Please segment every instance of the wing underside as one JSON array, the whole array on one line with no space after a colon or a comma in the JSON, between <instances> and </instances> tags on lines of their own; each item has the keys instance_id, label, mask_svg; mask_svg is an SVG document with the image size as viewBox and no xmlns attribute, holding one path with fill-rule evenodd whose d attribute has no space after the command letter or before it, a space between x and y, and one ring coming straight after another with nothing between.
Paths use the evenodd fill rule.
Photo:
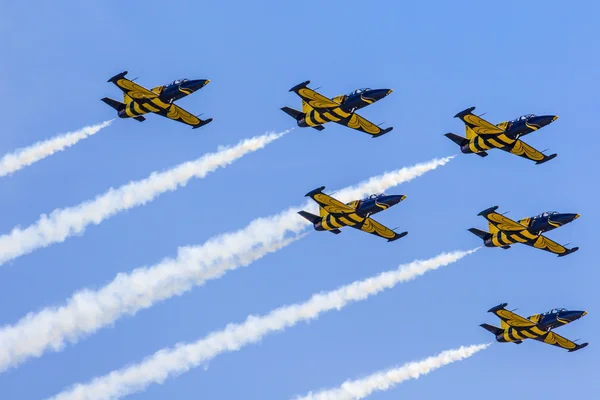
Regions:
<instances>
[{"instance_id":1,"label":"wing underside","mask_svg":"<svg viewBox=\"0 0 600 400\"><path fill-rule=\"evenodd\" d=\"M157 98L159 96L157 94L130 80L125 77L127 70L121 73L116 75L108 81L114 83L117 87L123 91L124 95L129 97L134 100L147 99L149 100Z\"/></svg>"},{"instance_id":2,"label":"wing underside","mask_svg":"<svg viewBox=\"0 0 600 400\"><path fill-rule=\"evenodd\" d=\"M165 117L191 126L197 128L202 126L212 121L212 118L205 120L203 120L192 114L180 107L174 104L170 104L169 108L165 110L160 110L156 113Z\"/></svg>"},{"instance_id":3,"label":"wing underside","mask_svg":"<svg viewBox=\"0 0 600 400\"><path fill-rule=\"evenodd\" d=\"M550 155L552 156L547 156L526 143L520 140L516 140L512 145L501 147L497 147L500 149L523 158L534 161L539 164L548 161L556 156L556 154Z\"/></svg>"},{"instance_id":4,"label":"wing underside","mask_svg":"<svg viewBox=\"0 0 600 400\"><path fill-rule=\"evenodd\" d=\"M373 136L374 137L380 136L387 133L393 129L392 127L387 128L383 130L378 126L357 114L353 113L350 117L334 122Z\"/></svg>"},{"instance_id":5,"label":"wing underside","mask_svg":"<svg viewBox=\"0 0 600 400\"><path fill-rule=\"evenodd\" d=\"M524 244L538 249L543 250L559 255L565 255L572 251L548 238L540 234L535 241L531 242L525 242Z\"/></svg>"},{"instance_id":6,"label":"wing underside","mask_svg":"<svg viewBox=\"0 0 600 400\"><path fill-rule=\"evenodd\" d=\"M408 234L405 232L398 234L392 230L380 223L371 218L365 218L362 223L352 226L354 228L359 229L364 232L368 233L387 239L390 241L396 240Z\"/></svg>"},{"instance_id":7,"label":"wing underside","mask_svg":"<svg viewBox=\"0 0 600 400\"><path fill-rule=\"evenodd\" d=\"M335 108L340 106L340 104L313 90L305 86L311 81L306 81L289 90L296 93L307 105L316 110L327 109Z\"/></svg>"},{"instance_id":8,"label":"wing underside","mask_svg":"<svg viewBox=\"0 0 600 400\"><path fill-rule=\"evenodd\" d=\"M459 113L455 116L461 119L465 124L468 127L477 135L485 136L488 135L498 135L506 132L505 130L472 113L475 108L476 107L472 107Z\"/></svg>"},{"instance_id":9,"label":"wing underside","mask_svg":"<svg viewBox=\"0 0 600 400\"><path fill-rule=\"evenodd\" d=\"M575 351L587 346L587 343L579 345L570 340L566 338L551 331L544 335L534 338L535 340L561 348L569 350L570 352Z\"/></svg>"},{"instance_id":10,"label":"wing underside","mask_svg":"<svg viewBox=\"0 0 600 400\"><path fill-rule=\"evenodd\" d=\"M335 215L340 215L351 214L355 212L355 209L328 195L319 191L317 192L313 191L308 194L314 201L318 203L320 207L330 214Z\"/></svg>"},{"instance_id":11,"label":"wing underside","mask_svg":"<svg viewBox=\"0 0 600 400\"><path fill-rule=\"evenodd\" d=\"M511 311L501 308L503 309L497 309L492 312L508 325L511 327L518 328L532 327L536 325L533 321L527 319Z\"/></svg>"},{"instance_id":12,"label":"wing underside","mask_svg":"<svg viewBox=\"0 0 600 400\"><path fill-rule=\"evenodd\" d=\"M514 233L522 231L528 229L524 226L515 221L503 215L494 211L499 207L496 206L489 209L483 211L479 214L488 220L488 222L494 226L501 231L510 233Z\"/></svg>"}]
</instances>

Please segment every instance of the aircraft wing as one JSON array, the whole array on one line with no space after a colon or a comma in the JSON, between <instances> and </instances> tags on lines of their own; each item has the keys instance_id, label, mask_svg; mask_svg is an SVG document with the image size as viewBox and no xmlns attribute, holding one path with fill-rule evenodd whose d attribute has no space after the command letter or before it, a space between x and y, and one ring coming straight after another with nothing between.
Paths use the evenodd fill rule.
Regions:
<instances>
[{"instance_id":1,"label":"aircraft wing","mask_svg":"<svg viewBox=\"0 0 600 400\"><path fill-rule=\"evenodd\" d=\"M126 78L127 70L121 73L114 76L107 81L112 82L124 92L124 94L135 100L138 99L153 99L158 97L157 94L145 88Z\"/></svg>"},{"instance_id":2,"label":"aircraft wing","mask_svg":"<svg viewBox=\"0 0 600 400\"><path fill-rule=\"evenodd\" d=\"M365 218L362 224L358 224L351 226L354 228L359 229L363 231L383 238L388 239L388 241L393 241L401 238L405 236L408 232L403 232L399 234L388 228L387 227L371 218Z\"/></svg>"},{"instance_id":3,"label":"aircraft wing","mask_svg":"<svg viewBox=\"0 0 600 400\"><path fill-rule=\"evenodd\" d=\"M319 204L319 206L332 215L349 214L355 213L355 209L328 195L321 191L326 187L322 186L304 195L310 197Z\"/></svg>"},{"instance_id":4,"label":"aircraft wing","mask_svg":"<svg viewBox=\"0 0 600 400\"><path fill-rule=\"evenodd\" d=\"M298 85L289 90L294 92L304 101L311 107L316 110L323 109L328 109L335 108L340 106L340 104L311 89L306 87L311 81L306 81Z\"/></svg>"},{"instance_id":5,"label":"aircraft wing","mask_svg":"<svg viewBox=\"0 0 600 400\"><path fill-rule=\"evenodd\" d=\"M487 311L493 313L497 316L508 325L512 327L518 328L531 327L537 325L534 322L515 313L504 308L508 303L504 303Z\"/></svg>"},{"instance_id":6,"label":"aircraft wing","mask_svg":"<svg viewBox=\"0 0 600 400\"><path fill-rule=\"evenodd\" d=\"M460 118L464 122L466 126L470 128L475 134L483 136L488 135L498 135L506 132L505 130L495 125L476 115L472 114L472 112L475 108L474 106L455 115L455 117Z\"/></svg>"},{"instance_id":7,"label":"aircraft wing","mask_svg":"<svg viewBox=\"0 0 600 400\"><path fill-rule=\"evenodd\" d=\"M536 162L536 164L540 164L550 160L554 158L558 154L554 154L547 156L524 142L520 140L516 140L515 143L509 146L499 147L500 149L510 153Z\"/></svg>"},{"instance_id":8,"label":"aircraft wing","mask_svg":"<svg viewBox=\"0 0 600 400\"><path fill-rule=\"evenodd\" d=\"M535 337L534 339L541 342L555 346L561 348L566 349L570 352L576 351L587 346L589 343L584 343L580 345L577 344L572 341L561 336L556 333L550 331L543 336Z\"/></svg>"},{"instance_id":9,"label":"aircraft wing","mask_svg":"<svg viewBox=\"0 0 600 400\"><path fill-rule=\"evenodd\" d=\"M501 231L508 232L517 232L528 229L524 226L515 221L503 215L496 212L495 211L499 206L494 206L483 211L477 214L485 218L493 225Z\"/></svg>"},{"instance_id":10,"label":"aircraft wing","mask_svg":"<svg viewBox=\"0 0 600 400\"><path fill-rule=\"evenodd\" d=\"M537 239L533 242L526 242L522 243L532 247L550 252L556 254L560 257L565 256L578 250L578 246L571 249L568 249L561 245L546 237L540 234Z\"/></svg>"},{"instance_id":11,"label":"aircraft wing","mask_svg":"<svg viewBox=\"0 0 600 400\"><path fill-rule=\"evenodd\" d=\"M366 133L375 137L380 136L387 133L393 129L392 127L387 128L383 130L376 125L364 118L357 114L353 113L350 117L334 122L362 132Z\"/></svg>"},{"instance_id":12,"label":"aircraft wing","mask_svg":"<svg viewBox=\"0 0 600 400\"><path fill-rule=\"evenodd\" d=\"M195 129L200 127L212 121L212 117L206 120L202 120L180 107L172 103L167 110L162 110L157 111L157 114L168 118L191 126Z\"/></svg>"}]
</instances>

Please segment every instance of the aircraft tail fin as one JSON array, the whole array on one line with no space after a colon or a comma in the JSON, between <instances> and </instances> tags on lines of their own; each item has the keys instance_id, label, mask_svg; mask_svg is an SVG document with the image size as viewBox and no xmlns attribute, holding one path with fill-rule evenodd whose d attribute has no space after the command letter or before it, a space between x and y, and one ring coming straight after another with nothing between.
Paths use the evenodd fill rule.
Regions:
<instances>
[{"instance_id":1,"label":"aircraft tail fin","mask_svg":"<svg viewBox=\"0 0 600 400\"><path fill-rule=\"evenodd\" d=\"M463 137L449 132L444 135L445 136L454 142L461 147L467 144L468 144L469 140L468 139Z\"/></svg>"},{"instance_id":2,"label":"aircraft tail fin","mask_svg":"<svg viewBox=\"0 0 600 400\"><path fill-rule=\"evenodd\" d=\"M470 228L469 231L480 238L485 241L486 240L493 236L492 235L491 233L474 228Z\"/></svg>"},{"instance_id":3,"label":"aircraft tail fin","mask_svg":"<svg viewBox=\"0 0 600 400\"><path fill-rule=\"evenodd\" d=\"M497 336L503 332L503 329L487 324L483 323L485 324L480 324L480 326L490 332L496 336Z\"/></svg>"},{"instance_id":4,"label":"aircraft tail fin","mask_svg":"<svg viewBox=\"0 0 600 400\"><path fill-rule=\"evenodd\" d=\"M320 221L321 221L322 218L318 216L305 211L300 211L297 213L312 223L315 224Z\"/></svg>"},{"instance_id":5,"label":"aircraft tail fin","mask_svg":"<svg viewBox=\"0 0 600 400\"><path fill-rule=\"evenodd\" d=\"M304 113L302 113L302 112L289 107L283 107L280 109L293 118L298 121L299 120L303 117Z\"/></svg>"},{"instance_id":6,"label":"aircraft tail fin","mask_svg":"<svg viewBox=\"0 0 600 400\"><path fill-rule=\"evenodd\" d=\"M113 99L107 97L100 99L118 112L124 109L126 105Z\"/></svg>"}]
</instances>

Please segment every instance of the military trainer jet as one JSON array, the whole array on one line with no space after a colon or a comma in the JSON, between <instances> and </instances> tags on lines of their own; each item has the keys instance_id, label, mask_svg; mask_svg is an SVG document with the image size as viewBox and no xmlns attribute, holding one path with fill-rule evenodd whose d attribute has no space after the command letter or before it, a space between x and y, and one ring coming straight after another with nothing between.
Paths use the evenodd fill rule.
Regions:
<instances>
[{"instance_id":1,"label":"military trainer jet","mask_svg":"<svg viewBox=\"0 0 600 400\"><path fill-rule=\"evenodd\" d=\"M478 214L488 220L490 233L474 228L468 230L483 240L486 247L500 247L507 250L512 244L521 243L556 254L560 257L570 254L578 250L578 247L568 249L542 235L542 233L552 230L577 219L580 215L571 213L545 212L537 216L521 219L518 223L512 220L503 215L495 212L499 206L494 206L483 211Z\"/></svg>"},{"instance_id":2,"label":"military trainer jet","mask_svg":"<svg viewBox=\"0 0 600 400\"><path fill-rule=\"evenodd\" d=\"M340 228L344 226L348 226L385 238L390 242L404 237L408 232L397 233L374 220L370 216L397 204L407 197L403 195L396 195L374 194L362 200L355 200L345 204L338 200L321 192L326 188L323 186L304 195L310 197L320 205L320 215L318 216L305 211L299 211L298 213L313 224L315 230L320 231L329 231L335 234L341 233Z\"/></svg>"},{"instance_id":3,"label":"military trainer jet","mask_svg":"<svg viewBox=\"0 0 600 400\"><path fill-rule=\"evenodd\" d=\"M555 158L557 154L548 156L518 139L547 125L556 120L559 116L551 115L536 116L532 114L524 115L514 120L500 123L496 126L471 112L476 108L471 107L454 115L466 124L466 138L452 133L444 135L460 146L462 154L474 153L482 157L488 156L486 150L497 148L516 155L536 162L536 164L541 164Z\"/></svg>"},{"instance_id":4,"label":"military trainer jet","mask_svg":"<svg viewBox=\"0 0 600 400\"><path fill-rule=\"evenodd\" d=\"M320 131L324 129L323 124L331 121L368 134L377 137L381 136L391 131L393 127L382 129L354 112L385 97L391 93L393 89L358 89L346 95L340 95L330 99L307 87L310 82L309 80L295 86L288 91L295 92L302 100L302 112L288 107L286 107L280 109L295 119L299 127L311 127Z\"/></svg>"},{"instance_id":5,"label":"military trainer jet","mask_svg":"<svg viewBox=\"0 0 600 400\"><path fill-rule=\"evenodd\" d=\"M132 118L141 122L146 119L141 115L151 112L191 126L195 129L207 124L212 121L212 117L204 121L173 103L175 101L200 89L211 81L203 79L196 80L180 79L176 80L169 84L155 87L151 90L145 88L124 77L129 72L125 71L112 77L107 81L113 83L124 92L124 103L106 97L101 100L117 111L120 118Z\"/></svg>"},{"instance_id":6,"label":"military trainer jet","mask_svg":"<svg viewBox=\"0 0 600 400\"><path fill-rule=\"evenodd\" d=\"M586 315L587 311L570 311L563 308L559 309L554 309L545 313L532 315L526 319L511 311L505 309L507 302L487 310L498 316L502 322L500 328L487 324L479 325L495 335L498 342L512 342L520 345L524 339L532 339L558 347L566 349L570 352L576 351L587 346L588 342L579 345L553 332L553 329L567 324L576 320Z\"/></svg>"}]
</instances>

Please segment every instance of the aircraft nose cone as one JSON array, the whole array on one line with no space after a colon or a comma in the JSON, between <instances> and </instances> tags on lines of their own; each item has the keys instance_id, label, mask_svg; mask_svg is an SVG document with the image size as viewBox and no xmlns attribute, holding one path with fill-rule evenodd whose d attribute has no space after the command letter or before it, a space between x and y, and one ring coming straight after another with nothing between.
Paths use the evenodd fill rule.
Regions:
<instances>
[{"instance_id":1,"label":"aircraft nose cone","mask_svg":"<svg viewBox=\"0 0 600 400\"><path fill-rule=\"evenodd\" d=\"M560 214L558 217L559 222L563 224L569 223L580 217L580 214L568 213L564 214Z\"/></svg>"},{"instance_id":2,"label":"aircraft nose cone","mask_svg":"<svg viewBox=\"0 0 600 400\"><path fill-rule=\"evenodd\" d=\"M391 207L397 204L405 199L407 197L404 195L388 195L390 196L385 196L377 202L386 204Z\"/></svg>"},{"instance_id":3,"label":"aircraft nose cone","mask_svg":"<svg viewBox=\"0 0 600 400\"><path fill-rule=\"evenodd\" d=\"M568 311L564 317L562 317L570 322L572 322L586 315L588 313L585 311Z\"/></svg>"},{"instance_id":4,"label":"aircraft nose cone","mask_svg":"<svg viewBox=\"0 0 600 400\"><path fill-rule=\"evenodd\" d=\"M554 115L546 115L542 116L538 116L534 117L532 122L536 125L540 127L543 127L551 123L557 119L558 119L558 116Z\"/></svg>"},{"instance_id":5,"label":"aircraft nose cone","mask_svg":"<svg viewBox=\"0 0 600 400\"><path fill-rule=\"evenodd\" d=\"M190 80L186 81L183 85L184 87L193 91L196 91L202 88L210 82L210 80L206 79L199 79L197 80Z\"/></svg>"},{"instance_id":6,"label":"aircraft nose cone","mask_svg":"<svg viewBox=\"0 0 600 400\"><path fill-rule=\"evenodd\" d=\"M393 90L391 89L375 89L370 91L367 95L368 97L372 98L376 101L377 101L385 97L393 92Z\"/></svg>"}]
</instances>

